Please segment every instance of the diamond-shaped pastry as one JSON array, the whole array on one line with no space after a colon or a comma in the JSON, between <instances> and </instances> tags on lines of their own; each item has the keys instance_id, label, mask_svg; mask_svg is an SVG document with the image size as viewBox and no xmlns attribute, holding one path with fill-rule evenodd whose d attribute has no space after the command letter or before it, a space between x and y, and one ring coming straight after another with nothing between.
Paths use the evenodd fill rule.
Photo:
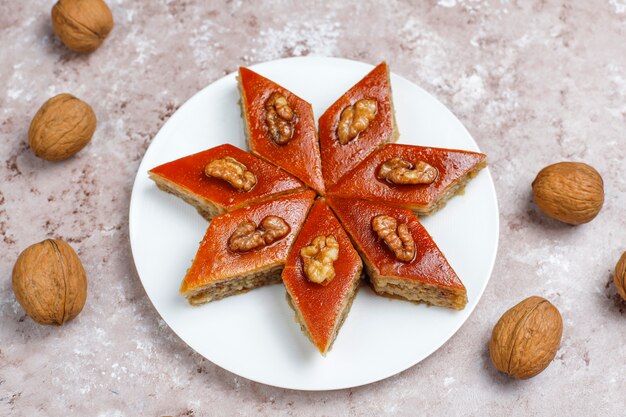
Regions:
<instances>
[{"instance_id":1,"label":"diamond-shaped pastry","mask_svg":"<svg viewBox=\"0 0 626 417\"><path fill-rule=\"evenodd\" d=\"M456 309L463 309L467 302L466 289L455 272L415 214L411 210L379 203L360 200L330 197L329 202L345 229L351 237L354 244L364 261L371 285L375 292L382 295ZM397 226L404 225L413 243L413 256L408 259L400 260L388 242L374 229L374 219L379 216L395 219Z\"/></svg>"},{"instance_id":2,"label":"diamond-shaped pastry","mask_svg":"<svg viewBox=\"0 0 626 417\"><path fill-rule=\"evenodd\" d=\"M202 216L209 220L216 215L271 198L304 189L304 184L296 178L288 173L261 159L230 144L225 144L155 167L149 171L150 178L154 180L158 187L181 198L195 207ZM218 176L207 175L206 170L207 165L225 159L242 166L254 176L254 184L246 189L237 187L226 180Z\"/></svg>"},{"instance_id":3,"label":"diamond-shaped pastry","mask_svg":"<svg viewBox=\"0 0 626 417\"><path fill-rule=\"evenodd\" d=\"M323 198L317 200L310 212L294 244L282 274L282 279L286 289L288 302L295 311L297 320L305 333L323 355L330 349L349 311L358 288L362 272L362 263L348 236ZM326 283L317 283L307 276L304 258L301 253L302 249L321 237L334 239L337 243L337 258L330 264L332 268L332 279Z\"/></svg>"},{"instance_id":4,"label":"diamond-shaped pastry","mask_svg":"<svg viewBox=\"0 0 626 417\"><path fill-rule=\"evenodd\" d=\"M222 214L213 218L200 245L192 264L187 272L180 289L180 294L187 298L190 304L197 305L247 291L267 284L278 283L291 246L300 229L315 198L315 193L310 190L291 194ZM252 223L256 229L252 234L262 230L264 222L270 216L278 218L287 225L286 232L267 244L253 246L232 248L242 223Z\"/></svg>"},{"instance_id":5,"label":"diamond-shaped pastry","mask_svg":"<svg viewBox=\"0 0 626 417\"><path fill-rule=\"evenodd\" d=\"M241 103L246 135L251 152L272 162L302 180L305 184L323 194L325 190L322 175L319 145L312 108L310 104L285 88L247 68L240 67L238 80L241 96Z\"/></svg>"},{"instance_id":6,"label":"diamond-shaped pastry","mask_svg":"<svg viewBox=\"0 0 626 417\"><path fill-rule=\"evenodd\" d=\"M329 194L348 198L357 198L387 203L408 208L420 215L428 215L444 206L448 199L463 191L467 182L486 166L486 155L476 152L396 144L388 144L371 154L338 182L327 190ZM396 169L396 176L383 173L383 165L390 162L404 161L408 169ZM417 183L410 183L410 176L418 179Z\"/></svg>"},{"instance_id":7,"label":"diamond-shaped pastry","mask_svg":"<svg viewBox=\"0 0 626 417\"><path fill-rule=\"evenodd\" d=\"M330 187L372 152L384 143L397 141L398 134L393 107L388 66L384 61L376 67L328 108L319 120L319 134L322 163L322 170L326 187Z\"/></svg>"}]
</instances>

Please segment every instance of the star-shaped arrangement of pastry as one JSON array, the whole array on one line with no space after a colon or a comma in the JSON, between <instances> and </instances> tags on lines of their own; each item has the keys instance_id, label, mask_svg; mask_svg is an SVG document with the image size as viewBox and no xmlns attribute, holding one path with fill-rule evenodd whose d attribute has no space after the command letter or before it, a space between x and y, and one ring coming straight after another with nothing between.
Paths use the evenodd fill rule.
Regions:
<instances>
[{"instance_id":1,"label":"star-shaped arrangement of pastry","mask_svg":"<svg viewBox=\"0 0 626 417\"><path fill-rule=\"evenodd\" d=\"M210 223L191 266L183 279L180 292L194 306L248 291L264 285L282 282L286 289L286 297L303 331L323 355L329 351L349 311L362 279L367 280L375 292L380 295L459 310L465 308L467 297L464 285L419 220L417 215L429 215L443 207L446 201L463 190L467 182L486 166L486 155L476 152L396 144L399 135L394 115L388 66L383 61L328 108L319 119L317 130L311 105L285 88L247 68L240 68L238 78L243 119L249 152L226 144L155 167L148 172L158 187L181 198L195 207Z\"/></svg>"}]
</instances>

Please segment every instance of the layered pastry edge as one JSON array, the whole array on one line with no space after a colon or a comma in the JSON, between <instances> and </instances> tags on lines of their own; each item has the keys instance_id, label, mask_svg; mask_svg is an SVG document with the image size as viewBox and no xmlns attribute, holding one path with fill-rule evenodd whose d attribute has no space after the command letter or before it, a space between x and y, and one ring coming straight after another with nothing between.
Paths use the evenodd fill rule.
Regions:
<instances>
[{"instance_id":1,"label":"layered pastry edge","mask_svg":"<svg viewBox=\"0 0 626 417\"><path fill-rule=\"evenodd\" d=\"M403 277L382 275L372 264L364 252L353 242L356 248L365 265L364 271L371 288L376 294L390 298L413 302L414 303L460 310L464 309L468 301L465 287L457 288L445 287Z\"/></svg>"},{"instance_id":2,"label":"layered pastry edge","mask_svg":"<svg viewBox=\"0 0 626 417\"><path fill-rule=\"evenodd\" d=\"M415 206L407 205L406 207L412 210L417 216L429 216L444 208L449 200L458 195L464 195L466 185L474 178L478 175L480 171L488 166L488 163L486 157L478 165L456 181L451 184L446 190L441 193L440 197L427 206Z\"/></svg>"},{"instance_id":3,"label":"layered pastry edge","mask_svg":"<svg viewBox=\"0 0 626 417\"><path fill-rule=\"evenodd\" d=\"M361 264L361 269L356 280L355 278L349 293L340 309L341 313L335 323L332 334L326 346L321 347L315 342L308 329L305 321L300 310L296 306L293 300L293 297L287 288L285 292L285 296L288 304L294 312L294 319L299 326L303 334L312 342L324 357L331 350L335 340L351 309L355 297L356 297L360 283L365 276L363 267Z\"/></svg>"},{"instance_id":4,"label":"layered pastry edge","mask_svg":"<svg viewBox=\"0 0 626 417\"><path fill-rule=\"evenodd\" d=\"M148 172L149 176L155 183L159 189L167 193L175 196L181 199L195 208L200 215L209 222L214 217L227 211L224 207L201 196L183 187L168 179L153 172Z\"/></svg>"},{"instance_id":5,"label":"layered pastry edge","mask_svg":"<svg viewBox=\"0 0 626 417\"><path fill-rule=\"evenodd\" d=\"M185 297L191 305L198 306L212 301L216 301L227 297L247 292L253 289L268 285L280 283L284 265L279 264L277 265L271 265L262 270L245 275L236 277L231 277L218 281L209 283L205 287L184 293L181 290L181 294Z\"/></svg>"}]
</instances>

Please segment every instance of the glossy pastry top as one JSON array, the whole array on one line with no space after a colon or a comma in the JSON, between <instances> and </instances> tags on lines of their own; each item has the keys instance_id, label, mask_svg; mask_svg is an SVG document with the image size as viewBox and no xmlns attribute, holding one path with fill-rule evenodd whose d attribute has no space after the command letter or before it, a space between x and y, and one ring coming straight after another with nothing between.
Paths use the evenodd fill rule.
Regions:
<instances>
[{"instance_id":1,"label":"glossy pastry top","mask_svg":"<svg viewBox=\"0 0 626 417\"><path fill-rule=\"evenodd\" d=\"M325 191L322 174L319 145L315 126L315 122L311 105L288 90L249 69L241 67L239 73L242 97L244 104L246 122L249 130L250 151L276 164L299 178L309 186L321 193ZM278 93L285 97L290 107L295 113L293 132L290 140L282 145L277 144L270 135L266 118L266 104L272 93Z\"/></svg>"},{"instance_id":2,"label":"glossy pastry top","mask_svg":"<svg viewBox=\"0 0 626 417\"><path fill-rule=\"evenodd\" d=\"M282 276L284 284L296 307L301 313L312 340L320 351L324 352L333 334L333 330L340 314L345 300L350 294L355 281L359 279L362 263L348 236L341 226L324 199L318 199L314 205L299 235L294 243ZM303 262L299 252L303 247L308 245L319 235L334 236L339 245L339 258L334 262L335 276L326 286L309 281L304 274Z\"/></svg>"},{"instance_id":3,"label":"glossy pastry top","mask_svg":"<svg viewBox=\"0 0 626 417\"><path fill-rule=\"evenodd\" d=\"M373 153L347 174L335 185L328 189L329 195L380 201L398 205L425 207L438 199L455 181L464 176L485 160L486 155L467 151L395 144L388 144ZM391 158L401 158L410 162L414 165L422 161L436 168L438 172L436 179L430 184L394 184L388 180L379 178L378 174L381 166Z\"/></svg>"},{"instance_id":4,"label":"glossy pastry top","mask_svg":"<svg viewBox=\"0 0 626 417\"><path fill-rule=\"evenodd\" d=\"M273 195L280 194L304 188L304 184L292 175L261 159L230 144L225 144L162 165L152 169L150 173L161 177L190 192L205 198L229 210L234 209L253 202L263 200ZM210 177L205 174L205 168L210 162L230 156L245 165L247 169L256 176L256 184L248 191L238 190L223 179Z\"/></svg>"},{"instance_id":5,"label":"glossy pastry top","mask_svg":"<svg viewBox=\"0 0 626 417\"><path fill-rule=\"evenodd\" d=\"M352 238L360 252L364 255L366 262L374 268L379 275L386 276L393 276L435 285L463 289L464 287L457 275L428 233L413 212L407 209L362 200L346 199L331 196L329 203ZM396 218L399 223L407 224L416 246L416 256L411 262L403 262L396 260L394 253L388 248L386 244L373 230L371 226L372 219L379 215L387 215Z\"/></svg>"},{"instance_id":6,"label":"glossy pastry top","mask_svg":"<svg viewBox=\"0 0 626 417\"><path fill-rule=\"evenodd\" d=\"M394 129L394 120L388 69L387 65L382 62L326 110L319 120L319 133L322 162L322 170L327 188L336 182L346 173L380 145L392 140L391 136ZM343 109L363 99L374 99L377 103L377 111L375 117L369 124L356 138L345 144L340 144L337 134L337 129Z\"/></svg>"},{"instance_id":7,"label":"glossy pastry top","mask_svg":"<svg viewBox=\"0 0 626 417\"><path fill-rule=\"evenodd\" d=\"M183 281L180 292L184 295L213 282L225 280L236 276L248 274L274 266L284 264L293 240L298 233L315 198L315 193L311 189L301 192L295 193L219 215L213 218L200 245L194 260ZM243 253L231 251L228 246L228 241L237 227L242 221L250 220L259 225L266 216L279 216L289 225L290 231L286 236L270 245L251 250Z\"/></svg>"}]
</instances>

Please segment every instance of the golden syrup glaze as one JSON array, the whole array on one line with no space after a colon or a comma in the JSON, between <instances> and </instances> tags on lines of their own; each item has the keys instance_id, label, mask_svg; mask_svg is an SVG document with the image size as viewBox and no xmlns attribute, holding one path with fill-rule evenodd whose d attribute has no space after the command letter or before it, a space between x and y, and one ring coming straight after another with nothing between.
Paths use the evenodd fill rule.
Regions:
<instances>
[{"instance_id":1,"label":"golden syrup glaze","mask_svg":"<svg viewBox=\"0 0 626 417\"><path fill-rule=\"evenodd\" d=\"M411 210L363 200L349 199L337 197L328 197L329 203L361 254L375 270L377 274L384 276L391 276L438 286L460 289L465 289L459 278L417 217ZM371 228L371 220L378 215L387 215L396 218L398 222L407 224L416 245L416 254L414 259L409 263L398 261L393 253Z\"/></svg>"},{"instance_id":2,"label":"golden syrup glaze","mask_svg":"<svg viewBox=\"0 0 626 417\"><path fill-rule=\"evenodd\" d=\"M282 275L283 282L291 298L294 305L299 311L313 342L320 351L324 352L333 334L334 329L342 313L342 307L350 296L356 280L360 279L362 267L362 263L348 236L324 199L320 197L312 208L299 234L287 259L286 265ZM308 245L319 235L334 236L339 244L339 257L334 263L335 277L325 286L311 282L304 275L302 259L299 252L303 247Z\"/></svg>"},{"instance_id":3,"label":"golden syrup glaze","mask_svg":"<svg viewBox=\"0 0 626 417\"><path fill-rule=\"evenodd\" d=\"M323 194L325 190L322 175L320 152L312 106L307 102L283 87L247 68L240 67L239 74L242 98L244 102L245 116L249 132L249 140L251 152L260 156L279 166L302 180L306 184ZM293 135L290 141L283 145L277 145L270 136L266 121L266 113L265 104L269 97L274 91L282 94L296 114L296 121Z\"/></svg>"},{"instance_id":4,"label":"golden syrup glaze","mask_svg":"<svg viewBox=\"0 0 626 417\"><path fill-rule=\"evenodd\" d=\"M356 198L382 202L412 208L424 208L438 201L440 197L453 183L466 175L486 160L486 155L475 152L408 145L392 144L387 144L370 155L336 184L328 189L328 194L348 198ZM438 176L432 184L398 185L378 177L378 172L382 164L394 157L402 158L414 164L421 160L438 169Z\"/></svg>"},{"instance_id":5,"label":"golden syrup glaze","mask_svg":"<svg viewBox=\"0 0 626 417\"><path fill-rule=\"evenodd\" d=\"M336 183L339 179L379 146L393 139L391 136L394 129L394 120L388 69L387 65L384 61L376 67L327 109L325 113L319 118L319 135L324 181L327 188ZM344 145L340 144L337 137L337 128L342 111L348 106L353 104L362 99L375 99L377 103L377 113L366 129L359 134L357 138Z\"/></svg>"},{"instance_id":6,"label":"golden syrup glaze","mask_svg":"<svg viewBox=\"0 0 626 417\"><path fill-rule=\"evenodd\" d=\"M315 193L311 190L305 190L222 214L213 218L200 245L192 264L187 273L181 286L180 292L184 295L191 293L209 284L248 274L274 266L284 264L292 244L302 225L315 198ZM228 240L241 221L252 220L258 225L265 217L270 215L279 216L289 225L290 231L285 237L270 245L242 253L233 252L228 247Z\"/></svg>"},{"instance_id":7,"label":"golden syrup glaze","mask_svg":"<svg viewBox=\"0 0 626 417\"><path fill-rule=\"evenodd\" d=\"M197 195L227 210L232 210L256 202L264 200L274 195L290 192L305 188L304 184L292 175L261 159L230 144L224 144L153 168L150 173L161 177L175 184L186 191ZM208 162L228 156L233 157L243 164L256 176L257 182L250 191L240 191L222 179L209 177L203 172Z\"/></svg>"}]
</instances>

